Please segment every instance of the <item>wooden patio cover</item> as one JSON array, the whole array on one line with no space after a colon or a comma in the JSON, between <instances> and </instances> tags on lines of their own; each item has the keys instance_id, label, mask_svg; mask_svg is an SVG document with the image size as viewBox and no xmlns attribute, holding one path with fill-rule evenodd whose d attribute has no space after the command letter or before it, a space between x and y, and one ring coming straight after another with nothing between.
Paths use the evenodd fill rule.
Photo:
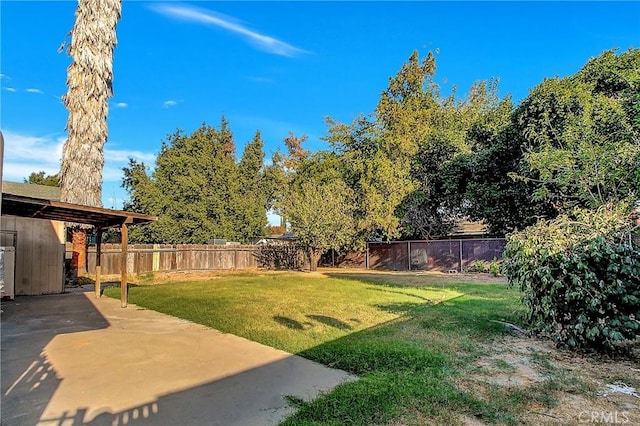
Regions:
<instances>
[{"instance_id":1,"label":"wooden patio cover","mask_svg":"<svg viewBox=\"0 0 640 426\"><path fill-rule=\"evenodd\" d=\"M122 236L121 277L121 306L126 308L128 296L127 272L128 225L147 223L158 219L154 216L131 212L87 206L63 202L3 193L2 198L1 211L3 215L9 215L67 222L94 226L97 230L96 271L95 297L101 297L101 239L103 230L112 227L120 227Z\"/></svg>"}]
</instances>

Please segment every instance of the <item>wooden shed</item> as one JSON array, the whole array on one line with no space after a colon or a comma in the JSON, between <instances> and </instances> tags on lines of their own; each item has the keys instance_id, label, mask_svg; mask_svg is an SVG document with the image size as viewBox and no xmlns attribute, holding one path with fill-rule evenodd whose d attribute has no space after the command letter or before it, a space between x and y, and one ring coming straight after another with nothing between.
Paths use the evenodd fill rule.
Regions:
<instances>
[{"instance_id":1,"label":"wooden shed","mask_svg":"<svg viewBox=\"0 0 640 426\"><path fill-rule=\"evenodd\" d=\"M15 247L13 283L13 295L31 295L54 294L64 292L64 283L65 227L64 222L55 220L46 220L30 217L23 217L11 215L2 215L0 227L0 245L4 247ZM56 187L10 182L2 182L2 194L48 200L60 200L60 189Z\"/></svg>"},{"instance_id":2,"label":"wooden shed","mask_svg":"<svg viewBox=\"0 0 640 426\"><path fill-rule=\"evenodd\" d=\"M101 245L101 236L104 229L118 226L122 232L121 305L126 308L128 291L127 278L127 245L128 225L155 221L156 217L143 214L81 205L63 202L45 196L37 191L46 191L43 186L3 182L1 207L2 219L0 230L13 223L15 230L6 229L6 233L13 234L16 242L16 264L20 262L25 265L19 277L20 268L16 267L15 288L15 295L29 295L59 293L64 291L64 245L64 223L74 223L92 226L97 230L96 279L95 293L98 298L101 293L100 273ZM49 265L44 259L45 253L53 259L52 263L60 266L59 272L46 278L54 281L54 291L44 291L44 282L39 286L24 283L37 279L31 271L42 270L44 265ZM62 233L46 233L47 227L56 228L60 222ZM25 246L23 252L32 256L19 260L20 246ZM33 230L44 226L42 236ZM24 222L24 219L34 220L39 222ZM24 234L33 236L29 240ZM20 288L22 282L24 287Z\"/></svg>"}]
</instances>

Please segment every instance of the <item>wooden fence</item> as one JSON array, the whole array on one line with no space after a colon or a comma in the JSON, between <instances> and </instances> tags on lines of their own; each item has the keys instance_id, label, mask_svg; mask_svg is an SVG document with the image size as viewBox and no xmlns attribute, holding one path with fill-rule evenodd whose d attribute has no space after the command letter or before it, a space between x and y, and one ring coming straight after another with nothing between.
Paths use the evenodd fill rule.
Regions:
<instances>
[{"instance_id":1,"label":"wooden fence","mask_svg":"<svg viewBox=\"0 0 640 426\"><path fill-rule=\"evenodd\" d=\"M127 268L130 273L143 274L148 272L249 270L264 269L291 270L308 268L308 260L303 250L295 245L234 245L230 246L185 244L173 245L162 244L158 245L130 244L128 248L127 261ZM366 253L347 253L339 255L328 251L323 257L321 266L349 267L391 270L420 270L461 271L470 266L477 260L489 262L496 258L501 260L505 243L505 239L477 239L457 240L404 241L385 243L368 243ZM102 274L121 274L121 244L102 244ZM90 245L87 256L87 271L91 274L95 273L96 256L96 247ZM70 257L71 244L67 242L67 257Z\"/></svg>"},{"instance_id":2,"label":"wooden fence","mask_svg":"<svg viewBox=\"0 0 640 426\"><path fill-rule=\"evenodd\" d=\"M295 246L285 246L231 245L227 246L182 244L175 245L163 244L128 244L127 265L128 273L141 274L151 272L225 270L288 269L301 269L306 266L304 253ZM121 274L121 244L102 244L101 270L104 275ZM96 258L96 247L93 245L88 247L87 258L87 271L91 274L95 274ZM72 250L69 243L66 251Z\"/></svg>"},{"instance_id":3,"label":"wooden fence","mask_svg":"<svg viewBox=\"0 0 640 426\"><path fill-rule=\"evenodd\" d=\"M166 271L228 270L246 270L257 269L258 265L255 246L226 246L204 245L140 245L128 245L127 262L127 268L130 273L142 274L147 272ZM121 246L117 244L103 244L102 250L101 269L103 274L121 274ZM96 250L95 246L90 246L88 252L88 273L95 273Z\"/></svg>"}]
</instances>

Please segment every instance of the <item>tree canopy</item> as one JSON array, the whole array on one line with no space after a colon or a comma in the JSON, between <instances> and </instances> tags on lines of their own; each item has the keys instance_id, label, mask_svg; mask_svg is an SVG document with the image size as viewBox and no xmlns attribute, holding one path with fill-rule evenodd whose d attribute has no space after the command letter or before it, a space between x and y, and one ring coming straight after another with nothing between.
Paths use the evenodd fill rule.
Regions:
<instances>
[{"instance_id":1,"label":"tree canopy","mask_svg":"<svg viewBox=\"0 0 640 426\"><path fill-rule=\"evenodd\" d=\"M264 235L264 230L267 223L266 215L275 191L275 182L269 169L264 164L263 142L259 131L245 147L240 160L236 160L234 139L228 123L223 116L219 129L205 124L188 135L179 130L169 135L163 143L152 173L148 172L147 166L132 159L124 170L123 186L128 190L130 197L124 209L158 215L158 222L132 230L131 241L174 243L205 243L213 239L221 239L246 242L252 237Z\"/></svg>"},{"instance_id":2,"label":"tree canopy","mask_svg":"<svg viewBox=\"0 0 640 426\"><path fill-rule=\"evenodd\" d=\"M48 186L52 186L56 187L60 186L60 183L58 174L51 175L47 175L43 170L39 172L32 172L28 177L24 179L24 183L34 184Z\"/></svg>"},{"instance_id":3,"label":"tree canopy","mask_svg":"<svg viewBox=\"0 0 640 426\"><path fill-rule=\"evenodd\" d=\"M305 245L315 250L361 246L372 239L429 238L445 235L462 219L482 220L488 225L490 234L498 237L528 227L541 218L549 220L574 207L593 208L616 201L636 202L640 185L640 49L623 52L608 51L589 61L572 77L544 79L518 106L508 97L498 96L498 80L475 83L463 97L455 89L444 97L436 80L436 58L431 52L422 58L414 51L381 93L375 109L347 124L327 118L329 149L313 153L303 148L307 136L297 137L291 132L284 140L288 154L276 154L267 168L260 131L245 147L239 161L235 156L235 141L225 118L217 129L205 124L188 136L178 130L164 141L152 173L145 165L132 160L125 170L124 184L131 196L127 208L158 215L158 222L132 234L133 238L161 242L205 242L213 237L244 241L265 231L266 211L274 206ZM333 221L345 225L337 228L327 225L333 210Z\"/></svg>"},{"instance_id":4,"label":"tree canopy","mask_svg":"<svg viewBox=\"0 0 640 426\"><path fill-rule=\"evenodd\" d=\"M565 78L547 79L535 88L516 113L525 142L525 159L531 170L537 173L539 177L535 197L539 200L550 200L560 211L574 206L592 208L638 196L640 165L640 125L638 127L640 90L640 50L630 50L618 56L610 50L591 60L575 75Z\"/></svg>"},{"instance_id":5,"label":"tree canopy","mask_svg":"<svg viewBox=\"0 0 640 426\"><path fill-rule=\"evenodd\" d=\"M338 156L333 153L321 151L312 155L301 147L306 137L297 138L291 133L285 141L288 148L288 155L282 158L282 162L289 165L284 176L284 190L275 206L278 212L285 217L298 245L304 248L307 253L311 271L315 270L320 256L325 251L329 249L339 250L346 247L352 247L356 233L355 218L354 213L355 207L353 190L346 184L342 178Z\"/></svg>"}]
</instances>

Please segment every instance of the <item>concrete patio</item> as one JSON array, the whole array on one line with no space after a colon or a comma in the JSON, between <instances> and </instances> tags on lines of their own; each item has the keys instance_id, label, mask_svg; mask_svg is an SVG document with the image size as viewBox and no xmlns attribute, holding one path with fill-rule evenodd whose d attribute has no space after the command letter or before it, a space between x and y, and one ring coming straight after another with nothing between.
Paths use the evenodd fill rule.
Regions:
<instances>
[{"instance_id":1,"label":"concrete patio","mask_svg":"<svg viewBox=\"0 0 640 426\"><path fill-rule=\"evenodd\" d=\"M356 379L342 371L330 369L306 359L228 334L132 305L123 310L118 300L105 297L94 299L92 288L51 296L23 297L1 304L1 425L242 425L274 425L293 412L284 397L290 395L309 400L341 383Z\"/></svg>"}]
</instances>

